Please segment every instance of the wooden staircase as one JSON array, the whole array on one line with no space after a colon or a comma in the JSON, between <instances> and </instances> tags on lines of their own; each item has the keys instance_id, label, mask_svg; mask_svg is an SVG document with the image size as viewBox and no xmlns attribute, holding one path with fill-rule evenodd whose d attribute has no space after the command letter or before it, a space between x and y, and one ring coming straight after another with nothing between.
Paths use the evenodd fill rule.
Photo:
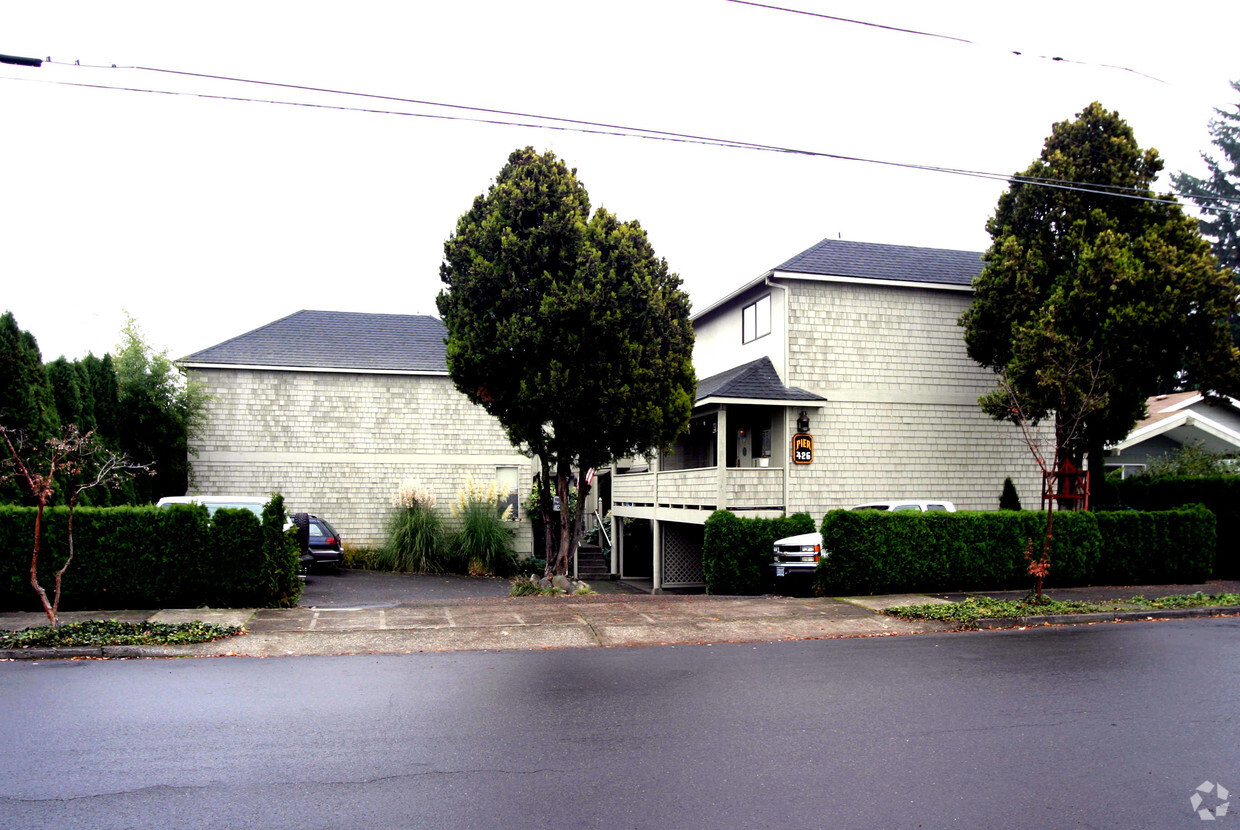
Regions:
<instances>
[{"instance_id":1,"label":"wooden staircase","mask_svg":"<svg viewBox=\"0 0 1240 830\"><path fill-rule=\"evenodd\" d=\"M610 558L599 546L591 544L581 544L578 549L577 560L578 578L586 582L605 581L611 579Z\"/></svg>"}]
</instances>

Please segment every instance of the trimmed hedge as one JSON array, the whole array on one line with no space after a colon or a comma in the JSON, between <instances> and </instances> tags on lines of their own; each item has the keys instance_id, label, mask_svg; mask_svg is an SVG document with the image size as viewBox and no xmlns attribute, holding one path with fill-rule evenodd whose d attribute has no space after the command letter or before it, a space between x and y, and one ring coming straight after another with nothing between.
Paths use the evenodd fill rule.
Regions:
<instances>
[{"instance_id":1,"label":"trimmed hedge","mask_svg":"<svg viewBox=\"0 0 1240 830\"><path fill-rule=\"evenodd\" d=\"M1142 510L1166 510L1189 504L1203 504L1214 513L1217 519L1217 542L1213 577L1223 579L1240 579L1240 476L1217 476L1188 478L1174 477L1139 477L1112 482L1116 498L1120 503Z\"/></svg>"},{"instance_id":2,"label":"trimmed hedge","mask_svg":"<svg viewBox=\"0 0 1240 830\"><path fill-rule=\"evenodd\" d=\"M77 508L74 513L74 558L63 578L60 610L101 609L292 606L300 595L297 542L283 531L282 500L278 516L271 516L265 526L249 510L219 510L211 521L206 508L199 505L174 505L165 509L151 507ZM37 596L28 582L36 508L0 505L0 608L7 610L41 610ZM45 509L38 577L51 598L54 574L67 558L67 507Z\"/></svg>"},{"instance_id":3,"label":"trimmed hedge","mask_svg":"<svg viewBox=\"0 0 1240 830\"><path fill-rule=\"evenodd\" d=\"M1015 589L1032 585L1023 551L1032 538L1035 556L1040 555L1046 515L1039 511L932 513L861 511L832 511L822 520L823 548L831 553L820 562L816 577L818 591L828 595ZM1106 513L1055 512L1047 586L1196 582L1210 578L1215 542L1215 518L1210 511L1199 505L1154 513L1123 511Z\"/></svg>"},{"instance_id":4,"label":"trimmed hedge","mask_svg":"<svg viewBox=\"0 0 1240 830\"><path fill-rule=\"evenodd\" d=\"M769 566L773 559L773 544L776 540L790 536L813 532L815 523L809 514L801 513L786 517L768 519L739 517L729 511L716 511L705 522L702 561L708 593L720 595L754 595L766 592L769 579Z\"/></svg>"}]
</instances>

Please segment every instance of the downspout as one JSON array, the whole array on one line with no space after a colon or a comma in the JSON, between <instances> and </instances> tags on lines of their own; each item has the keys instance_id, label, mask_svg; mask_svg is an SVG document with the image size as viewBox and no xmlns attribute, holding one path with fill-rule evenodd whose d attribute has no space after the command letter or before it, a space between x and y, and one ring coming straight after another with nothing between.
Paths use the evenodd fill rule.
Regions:
<instances>
[{"instance_id":1,"label":"downspout","mask_svg":"<svg viewBox=\"0 0 1240 830\"><path fill-rule=\"evenodd\" d=\"M786 385L791 385L789 357L789 294L787 286L773 281L769 273L764 279L764 284L771 289L778 289L781 293L782 322L781 333L783 380ZM785 517L789 514L789 502L792 461L790 453L792 431L790 429L788 407L784 405L783 424L784 449L783 468L783 504Z\"/></svg>"}]
</instances>

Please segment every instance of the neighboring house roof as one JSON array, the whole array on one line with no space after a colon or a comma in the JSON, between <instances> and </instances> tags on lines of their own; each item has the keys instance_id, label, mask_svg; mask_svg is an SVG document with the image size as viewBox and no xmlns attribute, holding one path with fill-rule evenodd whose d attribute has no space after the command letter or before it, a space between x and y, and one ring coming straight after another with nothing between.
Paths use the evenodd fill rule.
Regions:
<instances>
[{"instance_id":1,"label":"neighboring house roof","mask_svg":"<svg viewBox=\"0 0 1240 830\"><path fill-rule=\"evenodd\" d=\"M983 271L982 253L978 252L856 242L824 238L819 243L789 259L728 295L694 314L695 319L723 305L738 295L773 277L785 276L818 280L971 291L973 280Z\"/></svg>"},{"instance_id":2,"label":"neighboring house roof","mask_svg":"<svg viewBox=\"0 0 1240 830\"><path fill-rule=\"evenodd\" d=\"M1228 397L1207 399L1201 392L1191 391L1147 398L1147 417L1138 422L1126 438L1111 448L1116 453L1133 448L1154 437L1163 436L1180 444L1199 443L1208 450L1219 452L1234 452L1240 448L1240 431L1221 422L1214 412L1220 407L1228 407L1240 414L1240 400Z\"/></svg>"},{"instance_id":3,"label":"neighboring house roof","mask_svg":"<svg viewBox=\"0 0 1240 830\"><path fill-rule=\"evenodd\" d=\"M446 331L441 321L431 316L301 310L254 330L182 358L179 363L187 367L273 368L318 371L345 371L365 373L446 374Z\"/></svg>"},{"instance_id":4,"label":"neighboring house roof","mask_svg":"<svg viewBox=\"0 0 1240 830\"><path fill-rule=\"evenodd\" d=\"M775 267L772 271L867 280L878 280L969 287L982 270L982 253L976 252L866 243L826 239Z\"/></svg>"},{"instance_id":5,"label":"neighboring house roof","mask_svg":"<svg viewBox=\"0 0 1240 830\"><path fill-rule=\"evenodd\" d=\"M802 389L784 385L769 358L764 356L756 360L736 367L699 381L697 385L696 403L701 404L708 401L719 402L727 400L772 403L799 403L812 404L826 402L825 398Z\"/></svg>"}]
</instances>

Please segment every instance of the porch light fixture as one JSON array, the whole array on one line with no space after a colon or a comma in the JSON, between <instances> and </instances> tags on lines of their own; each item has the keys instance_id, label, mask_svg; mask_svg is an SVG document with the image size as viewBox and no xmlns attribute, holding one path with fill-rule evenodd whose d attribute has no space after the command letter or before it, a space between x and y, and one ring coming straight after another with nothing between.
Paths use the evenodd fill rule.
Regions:
<instances>
[{"instance_id":1,"label":"porch light fixture","mask_svg":"<svg viewBox=\"0 0 1240 830\"><path fill-rule=\"evenodd\" d=\"M810 421L806 411L802 409L797 420L797 430L801 433L807 433L810 428Z\"/></svg>"}]
</instances>

